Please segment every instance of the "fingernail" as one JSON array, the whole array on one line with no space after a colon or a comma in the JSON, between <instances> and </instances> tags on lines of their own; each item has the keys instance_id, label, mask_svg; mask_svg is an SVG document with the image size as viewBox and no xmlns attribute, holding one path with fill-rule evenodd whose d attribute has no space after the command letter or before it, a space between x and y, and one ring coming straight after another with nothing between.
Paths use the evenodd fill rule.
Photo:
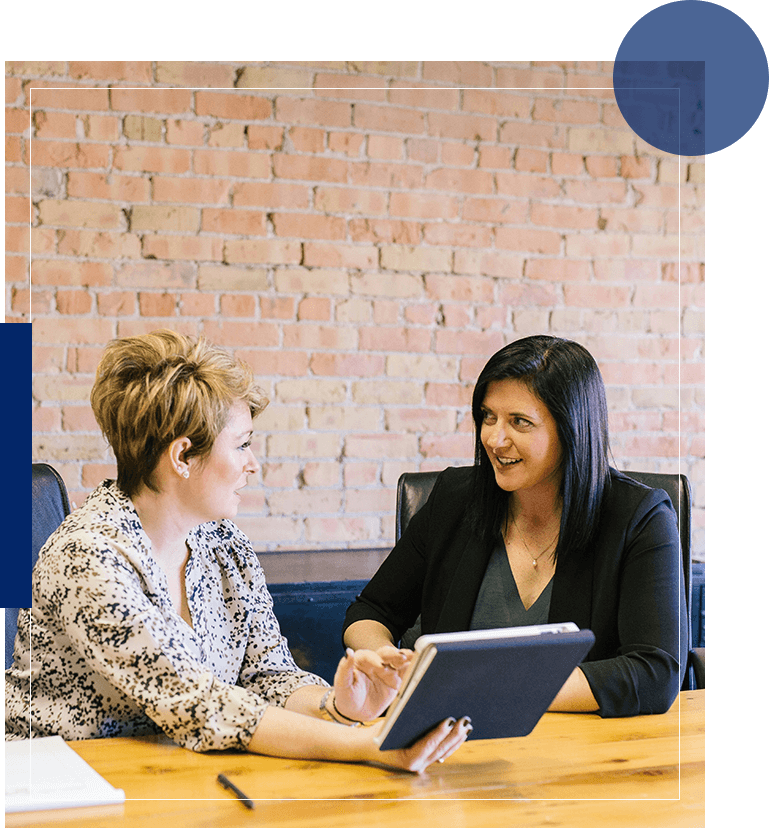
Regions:
<instances>
[{"instance_id":1,"label":"fingernail","mask_svg":"<svg viewBox=\"0 0 769 828\"><path fill-rule=\"evenodd\" d=\"M455 718L451 717L447 720L449 726L453 726L457 721Z\"/></svg>"},{"instance_id":2,"label":"fingernail","mask_svg":"<svg viewBox=\"0 0 769 828\"><path fill-rule=\"evenodd\" d=\"M471 723L471 719L468 717L463 717L462 721L461 719L461 724L465 726L470 726L472 730Z\"/></svg>"}]
</instances>

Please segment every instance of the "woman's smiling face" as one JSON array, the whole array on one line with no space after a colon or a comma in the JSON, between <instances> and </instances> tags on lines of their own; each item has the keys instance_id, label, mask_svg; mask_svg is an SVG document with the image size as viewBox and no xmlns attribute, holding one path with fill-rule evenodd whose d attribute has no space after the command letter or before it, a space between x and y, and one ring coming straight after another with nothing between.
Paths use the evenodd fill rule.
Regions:
<instances>
[{"instance_id":1,"label":"woman's smiling face","mask_svg":"<svg viewBox=\"0 0 769 828\"><path fill-rule=\"evenodd\" d=\"M493 381L488 385L482 405L483 418L481 428L481 440L494 470L496 481L501 489L510 492L538 487L554 487L556 492L560 490L563 472L562 461L562 449L555 420L547 407L529 388L523 381L516 379Z\"/></svg>"},{"instance_id":2,"label":"woman's smiling face","mask_svg":"<svg viewBox=\"0 0 769 828\"><path fill-rule=\"evenodd\" d=\"M250 447L253 426L250 410L245 402L238 400L232 406L227 424L217 437L209 455L204 458L194 458L190 465L190 496L202 522L235 517L240 500L239 490L247 484L249 475L257 470L257 463Z\"/></svg>"}]
</instances>

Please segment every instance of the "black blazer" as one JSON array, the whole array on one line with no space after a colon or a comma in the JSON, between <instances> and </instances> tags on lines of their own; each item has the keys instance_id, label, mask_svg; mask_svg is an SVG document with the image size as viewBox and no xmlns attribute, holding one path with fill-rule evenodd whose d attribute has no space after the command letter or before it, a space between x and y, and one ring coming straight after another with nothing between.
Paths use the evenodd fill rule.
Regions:
<instances>
[{"instance_id":1,"label":"black blazer","mask_svg":"<svg viewBox=\"0 0 769 828\"><path fill-rule=\"evenodd\" d=\"M666 712L674 701L682 683L688 650L687 616L678 530L672 505L665 491L648 488L613 470L602 510L598 535L592 548L579 560L567 554L556 564L549 615L550 622L571 621L594 632L597 641L581 666L604 717ZM384 624L397 642L420 614L422 633L467 630L491 551L483 549L465 521L473 468L448 468L439 475L426 505L413 517L398 543L346 614L344 629L357 620L370 619Z\"/></svg>"}]
</instances>

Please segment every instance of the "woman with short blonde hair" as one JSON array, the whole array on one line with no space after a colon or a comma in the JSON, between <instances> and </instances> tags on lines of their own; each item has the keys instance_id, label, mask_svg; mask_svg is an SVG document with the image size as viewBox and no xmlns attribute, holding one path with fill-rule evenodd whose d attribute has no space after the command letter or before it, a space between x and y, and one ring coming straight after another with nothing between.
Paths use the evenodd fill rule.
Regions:
<instances>
[{"instance_id":1,"label":"woman with short blonde hair","mask_svg":"<svg viewBox=\"0 0 769 828\"><path fill-rule=\"evenodd\" d=\"M192 442L186 455L206 457L224 426L231 406L237 399L247 403L252 418L258 416L269 404L266 395L256 384L249 366L223 349L213 346L203 339L194 340L170 330L162 330L145 335L116 340L108 345L97 369L96 380L91 393L91 403L96 419L116 458L118 484L130 497L143 486L153 489L152 474L162 453L172 440L183 432Z\"/></svg>"},{"instance_id":2,"label":"woman with short blonde hair","mask_svg":"<svg viewBox=\"0 0 769 828\"><path fill-rule=\"evenodd\" d=\"M58 735L73 739L165 732L179 744L197 751L232 748L287 757L378 762L417 772L452 753L470 733L470 722L446 720L408 750L379 752L374 740L378 727L350 727L376 718L393 701L408 659L396 654L386 666L372 653L351 651L341 660L331 689L321 678L297 668L276 621L262 570L249 540L234 524L242 489L258 466L251 450L252 420L268 403L247 365L220 348L167 330L111 342L98 368L91 398L96 418L117 459L117 480L106 480L63 523L43 547L33 572L32 609L20 611L13 667L6 672L6 738Z\"/></svg>"}]
</instances>

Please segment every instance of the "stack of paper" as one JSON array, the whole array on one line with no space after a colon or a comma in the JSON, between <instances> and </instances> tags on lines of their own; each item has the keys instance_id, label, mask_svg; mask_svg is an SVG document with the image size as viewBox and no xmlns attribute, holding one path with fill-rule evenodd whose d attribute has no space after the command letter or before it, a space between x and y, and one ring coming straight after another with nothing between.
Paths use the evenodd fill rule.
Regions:
<instances>
[{"instance_id":1,"label":"stack of paper","mask_svg":"<svg viewBox=\"0 0 769 828\"><path fill-rule=\"evenodd\" d=\"M37 739L5 742L5 812L14 812L124 803L125 797L124 792L112 786L92 768L58 736Z\"/></svg>"}]
</instances>

